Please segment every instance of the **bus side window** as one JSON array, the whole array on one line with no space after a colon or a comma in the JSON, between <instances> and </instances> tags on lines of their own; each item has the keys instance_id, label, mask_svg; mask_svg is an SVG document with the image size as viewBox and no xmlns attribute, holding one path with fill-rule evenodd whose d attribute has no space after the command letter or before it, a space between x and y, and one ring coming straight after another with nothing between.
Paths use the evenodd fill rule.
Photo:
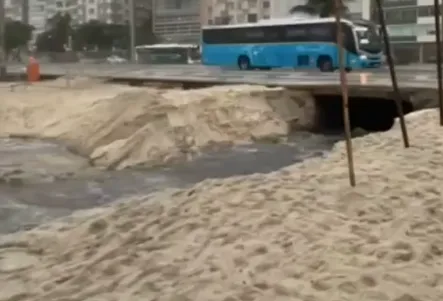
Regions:
<instances>
[{"instance_id":1,"label":"bus side window","mask_svg":"<svg viewBox=\"0 0 443 301\"><path fill-rule=\"evenodd\" d=\"M285 29L284 38L285 42L305 42L309 40L308 36L307 27L304 25L290 25L283 28Z\"/></svg>"},{"instance_id":2,"label":"bus side window","mask_svg":"<svg viewBox=\"0 0 443 301\"><path fill-rule=\"evenodd\" d=\"M245 39L241 36L242 34L242 28L232 28L230 29L212 29L207 31L207 39L204 38L204 42L208 43L209 44L233 44L238 43L243 39Z\"/></svg>"},{"instance_id":3,"label":"bus side window","mask_svg":"<svg viewBox=\"0 0 443 301\"><path fill-rule=\"evenodd\" d=\"M334 28L331 23L327 23L323 24L318 24L314 25L310 28L309 29L309 36L311 40L311 41L318 42L333 42L336 38L334 34Z\"/></svg>"},{"instance_id":4,"label":"bus side window","mask_svg":"<svg viewBox=\"0 0 443 301\"><path fill-rule=\"evenodd\" d=\"M280 26L269 26L263 28L265 36L264 37L264 41L262 42L269 43L274 43L281 42L282 38L281 37L281 33Z\"/></svg>"},{"instance_id":5,"label":"bus side window","mask_svg":"<svg viewBox=\"0 0 443 301\"><path fill-rule=\"evenodd\" d=\"M265 36L264 31L262 28L256 28L253 27L249 28L245 28L243 29L244 39L246 42L255 43L259 43L263 41Z\"/></svg>"}]
</instances>

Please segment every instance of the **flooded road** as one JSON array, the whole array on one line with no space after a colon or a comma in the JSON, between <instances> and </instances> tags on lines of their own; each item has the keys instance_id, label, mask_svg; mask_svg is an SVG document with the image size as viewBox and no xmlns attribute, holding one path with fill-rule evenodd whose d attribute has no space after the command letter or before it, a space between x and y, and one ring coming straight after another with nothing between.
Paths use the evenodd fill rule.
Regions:
<instances>
[{"instance_id":1,"label":"flooded road","mask_svg":"<svg viewBox=\"0 0 443 301\"><path fill-rule=\"evenodd\" d=\"M56 143L33 140L9 139L0 139L0 233L7 233L30 228L48 220L70 214L74 210L85 209L109 203L123 197L150 193L167 188L176 188L185 187L208 178L221 178L239 175L270 172L313 156L323 155L328 152L335 142L341 139L341 135L316 135L309 133L297 133L285 144L257 144L238 146L233 148L205 154L194 160L166 167L147 170L137 169L118 171L105 171L92 168L86 159L75 155Z\"/></svg>"}]
</instances>

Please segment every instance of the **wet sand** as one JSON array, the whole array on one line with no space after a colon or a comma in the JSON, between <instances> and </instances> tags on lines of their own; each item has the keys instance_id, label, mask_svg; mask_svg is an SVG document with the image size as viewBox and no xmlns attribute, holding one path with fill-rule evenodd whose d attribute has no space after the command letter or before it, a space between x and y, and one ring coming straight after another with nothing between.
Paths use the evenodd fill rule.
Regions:
<instances>
[{"instance_id":1,"label":"wet sand","mask_svg":"<svg viewBox=\"0 0 443 301\"><path fill-rule=\"evenodd\" d=\"M270 171L292 163L304 156L310 156L310 148L316 148L317 141L302 132L294 140L296 145L268 145L254 142L258 140L285 141L293 127L301 130L312 125L315 113L311 96L307 93L282 89L253 86L216 87L189 91L177 91L149 88L137 88L123 85L107 84L95 79L85 78L72 78L68 82L64 79L39 83L27 86L20 85L12 89L8 86L0 85L0 92L3 102L0 108L0 137L5 137L0 142L0 188L4 215L8 217L0 232L8 232L31 227L47 219L67 214L71 211L106 204L123 197L149 193L171 187L185 187L207 178L228 177L234 175ZM329 148L331 144L327 140L318 149ZM27 137L25 141L9 137ZM317 139L323 143L323 137Z\"/></svg>"},{"instance_id":2,"label":"wet sand","mask_svg":"<svg viewBox=\"0 0 443 301\"><path fill-rule=\"evenodd\" d=\"M443 241L442 196L443 136L436 109L408 115L407 126L410 131L412 147L404 149L398 124L389 132L368 135L353 140L357 187L349 187L345 142L336 143L327 156L311 158L270 173L205 180L185 189L166 189L157 193L128 198L114 204L89 211L78 211L76 215L46 224L27 232L0 237L0 279L7 289L1 291L0 299L41 301L67 299L74 301L113 300L194 300L198 301L257 300L285 300L440 301L443 297Z\"/></svg>"},{"instance_id":3,"label":"wet sand","mask_svg":"<svg viewBox=\"0 0 443 301\"><path fill-rule=\"evenodd\" d=\"M311 95L305 92L259 86L224 86L185 91L165 90L103 83L93 79L78 78L72 80L70 88L66 88L65 83L62 79L47 83L39 83L17 91L2 90L0 94L4 102L0 109L0 137L24 137L46 139L52 139L70 147L70 149L87 158L93 165L113 170L142 165L146 167L161 166L181 161L192 160L206 150L263 140L283 140L294 129L306 129L314 125L316 117L314 101ZM49 83L54 86L59 85L59 89L46 87Z\"/></svg>"},{"instance_id":4,"label":"wet sand","mask_svg":"<svg viewBox=\"0 0 443 301\"><path fill-rule=\"evenodd\" d=\"M31 228L43 222L69 214L74 210L90 208L107 204L123 197L143 195L168 188L184 188L208 178L223 178L239 175L270 172L313 156L321 156L331 148L334 142L340 139L339 135L325 136L302 132L291 136L287 144L267 144L259 143L240 146L203 154L195 160L152 169L134 169L118 171L101 171L88 165L87 159L74 155L61 145L50 142L27 139L0 139L0 174L2 174L0 185L0 233L8 233Z\"/></svg>"}]
</instances>

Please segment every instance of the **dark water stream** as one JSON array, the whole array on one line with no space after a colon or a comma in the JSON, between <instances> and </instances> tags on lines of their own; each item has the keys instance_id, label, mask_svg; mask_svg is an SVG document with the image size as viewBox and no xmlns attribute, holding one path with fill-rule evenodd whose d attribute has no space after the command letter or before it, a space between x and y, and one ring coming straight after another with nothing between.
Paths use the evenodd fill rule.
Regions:
<instances>
[{"instance_id":1,"label":"dark water stream","mask_svg":"<svg viewBox=\"0 0 443 301\"><path fill-rule=\"evenodd\" d=\"M341 139L341 135L316 135L308 133L298 133L290 137L288 144L255 144L235 147L231 149L205 154L195 160L162 168L147 170L136 169L119 171L101 171L90 167L85 159L75 156L57 144L32 140L4 139L0 141L0 175L2 180L0 184L0 233L12 232L31 227L54 218L69 214L74 210L85 209L105 204L127 196L149 193L171 187L186 187L207 178L219 178L256 173L267 173L303 160L309 157L323 155L329 151L335 142Z\"/></svg>"}]
</instances>

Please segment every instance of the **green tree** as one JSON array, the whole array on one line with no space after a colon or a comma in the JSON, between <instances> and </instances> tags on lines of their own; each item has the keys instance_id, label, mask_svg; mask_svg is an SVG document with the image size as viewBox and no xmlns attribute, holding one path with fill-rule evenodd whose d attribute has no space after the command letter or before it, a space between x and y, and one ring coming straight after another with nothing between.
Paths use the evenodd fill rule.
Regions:
<instances>
[{"instance_id":1,"label":"green tree","mask_svg":"<svg viewBox=\"0 0 443 301\"><path fill-rule=\"evenodd\" d=\"M129 49L130 42L129 31L129 25L127 24L108 24L105 28L105 32L108 37L112 40L112 46L113 48L122 49Z\"/></svg>"},{"instance_id":2,"label":"green tree","mask_svg":"<svg viewBox=\"0 0 443 301\"><path fill-rule=\"evenodd\" d=\"M37 37L36 46L39 51L60 52L66 52L66 47L69 43L69 40L72 34L71 20L71 16L68 14L56 13L52 18L48 19L46 26L48 29Z\"/></svg>"},{"instance_id":3,"label":"green tree","mask_svg":"<svg viewBox=\"0 0 443 301\"><path fill-rule=\"evenodd\" d=\"M322 17L327 17L336 16L336 9L342 17L349 13L349 9L347 4L354 0L344 0L340 1L341 4L337 9L334 0L306 0L306 3L302 5L297 5L291 8L289 12L291 14L299 13L303 13L311 15L316 15Z\"/></svg>"},{"instance_id":4,"label":"green tree","mask_svg":"<svg viewBox=\"0 0 443 301\"><path fill-rule=\"evenodd\" d=\"M96 20L92 20L88 22L79 26L75 29L73 34L74 42L74 49L79 50L108 50L112 48L112 44L113 42L112 37L108 32L107 28L109 25Z\"/></svg>"},{"instance_id":5,"label":"green tree","mask_svg":"<svg viewBox=\"0 0 443 301\"><path fill-rule=\"evenodd\" d=\"M129 49L130 44L129 33L130 29L128 24L108 24L96 20L92 20L84 24L77 26L73 31L73 42L75 50L100 50L123 49ZM138 26L136 28L136 45L149 44L154 44L158 42L158 40L153 32L151 19L148 18Z\"/></svg>"},{"instance_id":6,"label":"green tree","mask_svg":"<svg viewBox=\"0 0 443 301\"><path fill-rule=\"evenodd\" d=\"M30 25L25 24L19 21L11 20L6 20L5 25L5 46L6 56L10 56L9 55L11 51L17 49L27 46L27 43L31 40L34 27Z\"/></svg>"}]
</instances>

